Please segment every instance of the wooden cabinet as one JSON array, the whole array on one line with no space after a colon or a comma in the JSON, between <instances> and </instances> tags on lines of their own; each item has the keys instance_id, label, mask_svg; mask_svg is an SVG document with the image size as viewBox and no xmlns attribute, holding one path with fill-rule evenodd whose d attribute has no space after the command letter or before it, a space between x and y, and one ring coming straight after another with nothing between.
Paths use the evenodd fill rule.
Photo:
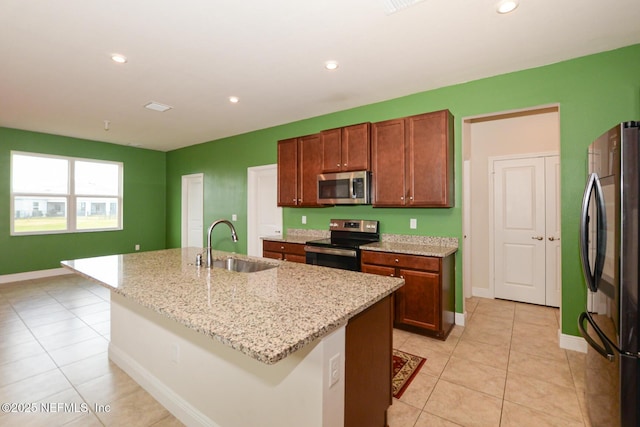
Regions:
<instances>
[{"instance_id":1,"label":"wooden cabinet","mask_svg":"<svg viewBox=\"0 0 640 427\"><path fill-rule=\"evenodd\" d=\"M322 146L322 173L366 170L370 170L370 123L364 123L356 125L323 131L321 132Z\"/></svg>"},{"instance_id":2,"label":"wooden cabinet","mask_svg":"<svg viewBox=\"0 0 640 427\"><path fill-rule=\"evenodd\" d=\"M387 410L392 402L392 311L392 296L388 296L349 320L346 327L345 338L345 414L344 427L383 427L388 426L387 417Z\"/></svg>"},{"instance_id":3,"label":"wooden cabinet","mask_svg":"<svg viewBox=\"0 0 640 427\"><path fill-rule=\"evenodd\" d=\"M373 177L374 201L372 205L382 207L452 207L454 203L453 145L453 117L448 110L434 112L371 124L371 158Z\"/></svg>"},{"instance_id":4,"label":"wooden cabinet","mask_svg":"<svg viewBox=\"0 0 640 427\"><path fill-rule=\"evenodd\" d=\"M321 173L322 151L322 143L320 134L315 134L302 137L278 141L278 206L319 206L317 202L317 175Z\"/></svg>"},{"instance_id":5,"label":"wooden cabinet","mask_svg":"<svg viewBox=\"0 0 640 427\"><path fill-rule=\"evenodd\" d=\"M404 278L406 284L395 292L395 304L394 327L439 338L445 340L454 325L455 310L454 277L454 255L442 258L362 250L362 272Z\"/></svg>"},{"instance_id":6,"label":"wooden cabinet","mask_svg":"<svg viewBox=\"0 0 640 427\"><path fill-rule=\"evenodd\" d=\"M304 244L290 243L286 242L263 240L263 257L268 258L291 261L291 262L304 263L306 262L306 256L304 248Z\"/></svg>"}]
</instances>

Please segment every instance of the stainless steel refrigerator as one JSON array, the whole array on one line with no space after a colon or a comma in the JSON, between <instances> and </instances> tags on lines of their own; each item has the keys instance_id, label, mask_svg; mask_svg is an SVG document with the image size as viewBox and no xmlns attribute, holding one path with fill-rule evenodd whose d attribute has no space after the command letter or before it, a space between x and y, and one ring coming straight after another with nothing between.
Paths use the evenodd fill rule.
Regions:
<instances>
[{"instance_id":1,"label":"stainless steel refrigerator","mask_svg":"<svg viewBox=\"0 0 640 427\"><path fill-rule=\"evenodd\" d=\"M638 377L640 365L638 335L639 324L638 305L640 258L639 251L640 229L639 225L640 207L640 122L626 122L616 126L595 140L589 147L589 173L582 204L580 227L580 253L585 281L589 290L588 307L578 318L580 332L588 344L586 363L586 400L592 427L637 427L640 422L640 398Z\"/></svg>"}]
</instances>

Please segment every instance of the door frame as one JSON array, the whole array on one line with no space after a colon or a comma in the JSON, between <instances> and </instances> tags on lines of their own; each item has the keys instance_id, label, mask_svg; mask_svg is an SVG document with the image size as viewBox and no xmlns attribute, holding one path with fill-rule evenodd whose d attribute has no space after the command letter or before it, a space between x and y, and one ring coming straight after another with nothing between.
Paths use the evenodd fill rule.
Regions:
<instances>
[{"instance_id":1,"label":"door frame","mask_svg":"<svg viewBox=\"0 0 640 427\"><path fill-rule=\"evenodd\" d=\"M189 208L188 197L188 185L189 181L195 178L198 178L202 180L202 191L200 196L202 201L202 205L204 210L204 173L197 173L193 174L183 175L181 178L181 247L188 247L188 212ZM203 222L202 227L204 227L204 211L203 214Z\"/></svg>"},{"instance_id":2,"label":"door frame","mask_svg":"<svg viewBox=\"0 0 640 427\"><path fill-rule=\"evenodd\" d=\"M494 175L494 163L497 161L523 159L537 157L542 157L559 156L559 152L539 152L535 153L527 153L511 155L497 156L488 157L489 184L491 191L488 192L489 199L488 204L490 221L489 222L489 280L489 290L490 298L495 298L495 261L494 257L495 245L494 232L495 234L495 215L494 202L495 204L494 189L495 184Z\"/></svg>"},{"instance_id":3,"label":"door frame","mask_svg":"<svg viewBox=\"0 0 640 427\"><path fill-rule=\"evenodd\" d=\"M247 255L259 254L255 256L262 256L262 251L261 247L256 247L258 241L259 227L259 212L257 212L257 179L259 174L266 171L276 171L276 186L277 184L277 164L271 164L269 165L257 166L247 168ZM283 222L282 215L280 215L280 229L282 229Z\"/></svg>"}]
</instances>

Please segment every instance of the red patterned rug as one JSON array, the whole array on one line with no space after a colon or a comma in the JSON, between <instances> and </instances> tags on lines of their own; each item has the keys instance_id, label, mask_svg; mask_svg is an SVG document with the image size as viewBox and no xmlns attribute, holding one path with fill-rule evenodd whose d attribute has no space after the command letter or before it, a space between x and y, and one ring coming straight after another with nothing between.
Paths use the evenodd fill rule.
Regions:
<instances>
[{"instance_id":1,"label":"red patterned rug","mask_svg":"<svg viewBox=\"0 0 640 427\"><path fill-rule=\"evenodd\" d=\"M396 349L393 349L393 369L392 390L394 398L400 398L427 359L400 351Z\"/></svg>"}]
</instances>

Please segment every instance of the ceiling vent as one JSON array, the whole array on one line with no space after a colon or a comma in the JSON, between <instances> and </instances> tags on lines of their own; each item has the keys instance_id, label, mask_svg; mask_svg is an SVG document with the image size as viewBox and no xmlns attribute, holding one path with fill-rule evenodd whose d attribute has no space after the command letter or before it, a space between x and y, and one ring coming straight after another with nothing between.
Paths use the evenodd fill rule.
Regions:
<instances>
[{"instance_id":1,"label":"ceiling vent","mask_svg":"<svg viewBox=\"0 0 640 427\"><path fill-rule=\"evenodd\" d=\"M394 13L414 5L425 0L381 0L384 10L387 15L390 15Z\"/></svg>"},{"instance_id":2,"label":"ceiling vent","mask_svg":"<svg viewBox=\"0 0 640 427\"><path fill-rule=\"evenodd\" d=\"M152 101L145 105L144 107L150 110L161 112L164 112L168 110L173 108L173 107Z\"/></svg>"}]
</instances>

